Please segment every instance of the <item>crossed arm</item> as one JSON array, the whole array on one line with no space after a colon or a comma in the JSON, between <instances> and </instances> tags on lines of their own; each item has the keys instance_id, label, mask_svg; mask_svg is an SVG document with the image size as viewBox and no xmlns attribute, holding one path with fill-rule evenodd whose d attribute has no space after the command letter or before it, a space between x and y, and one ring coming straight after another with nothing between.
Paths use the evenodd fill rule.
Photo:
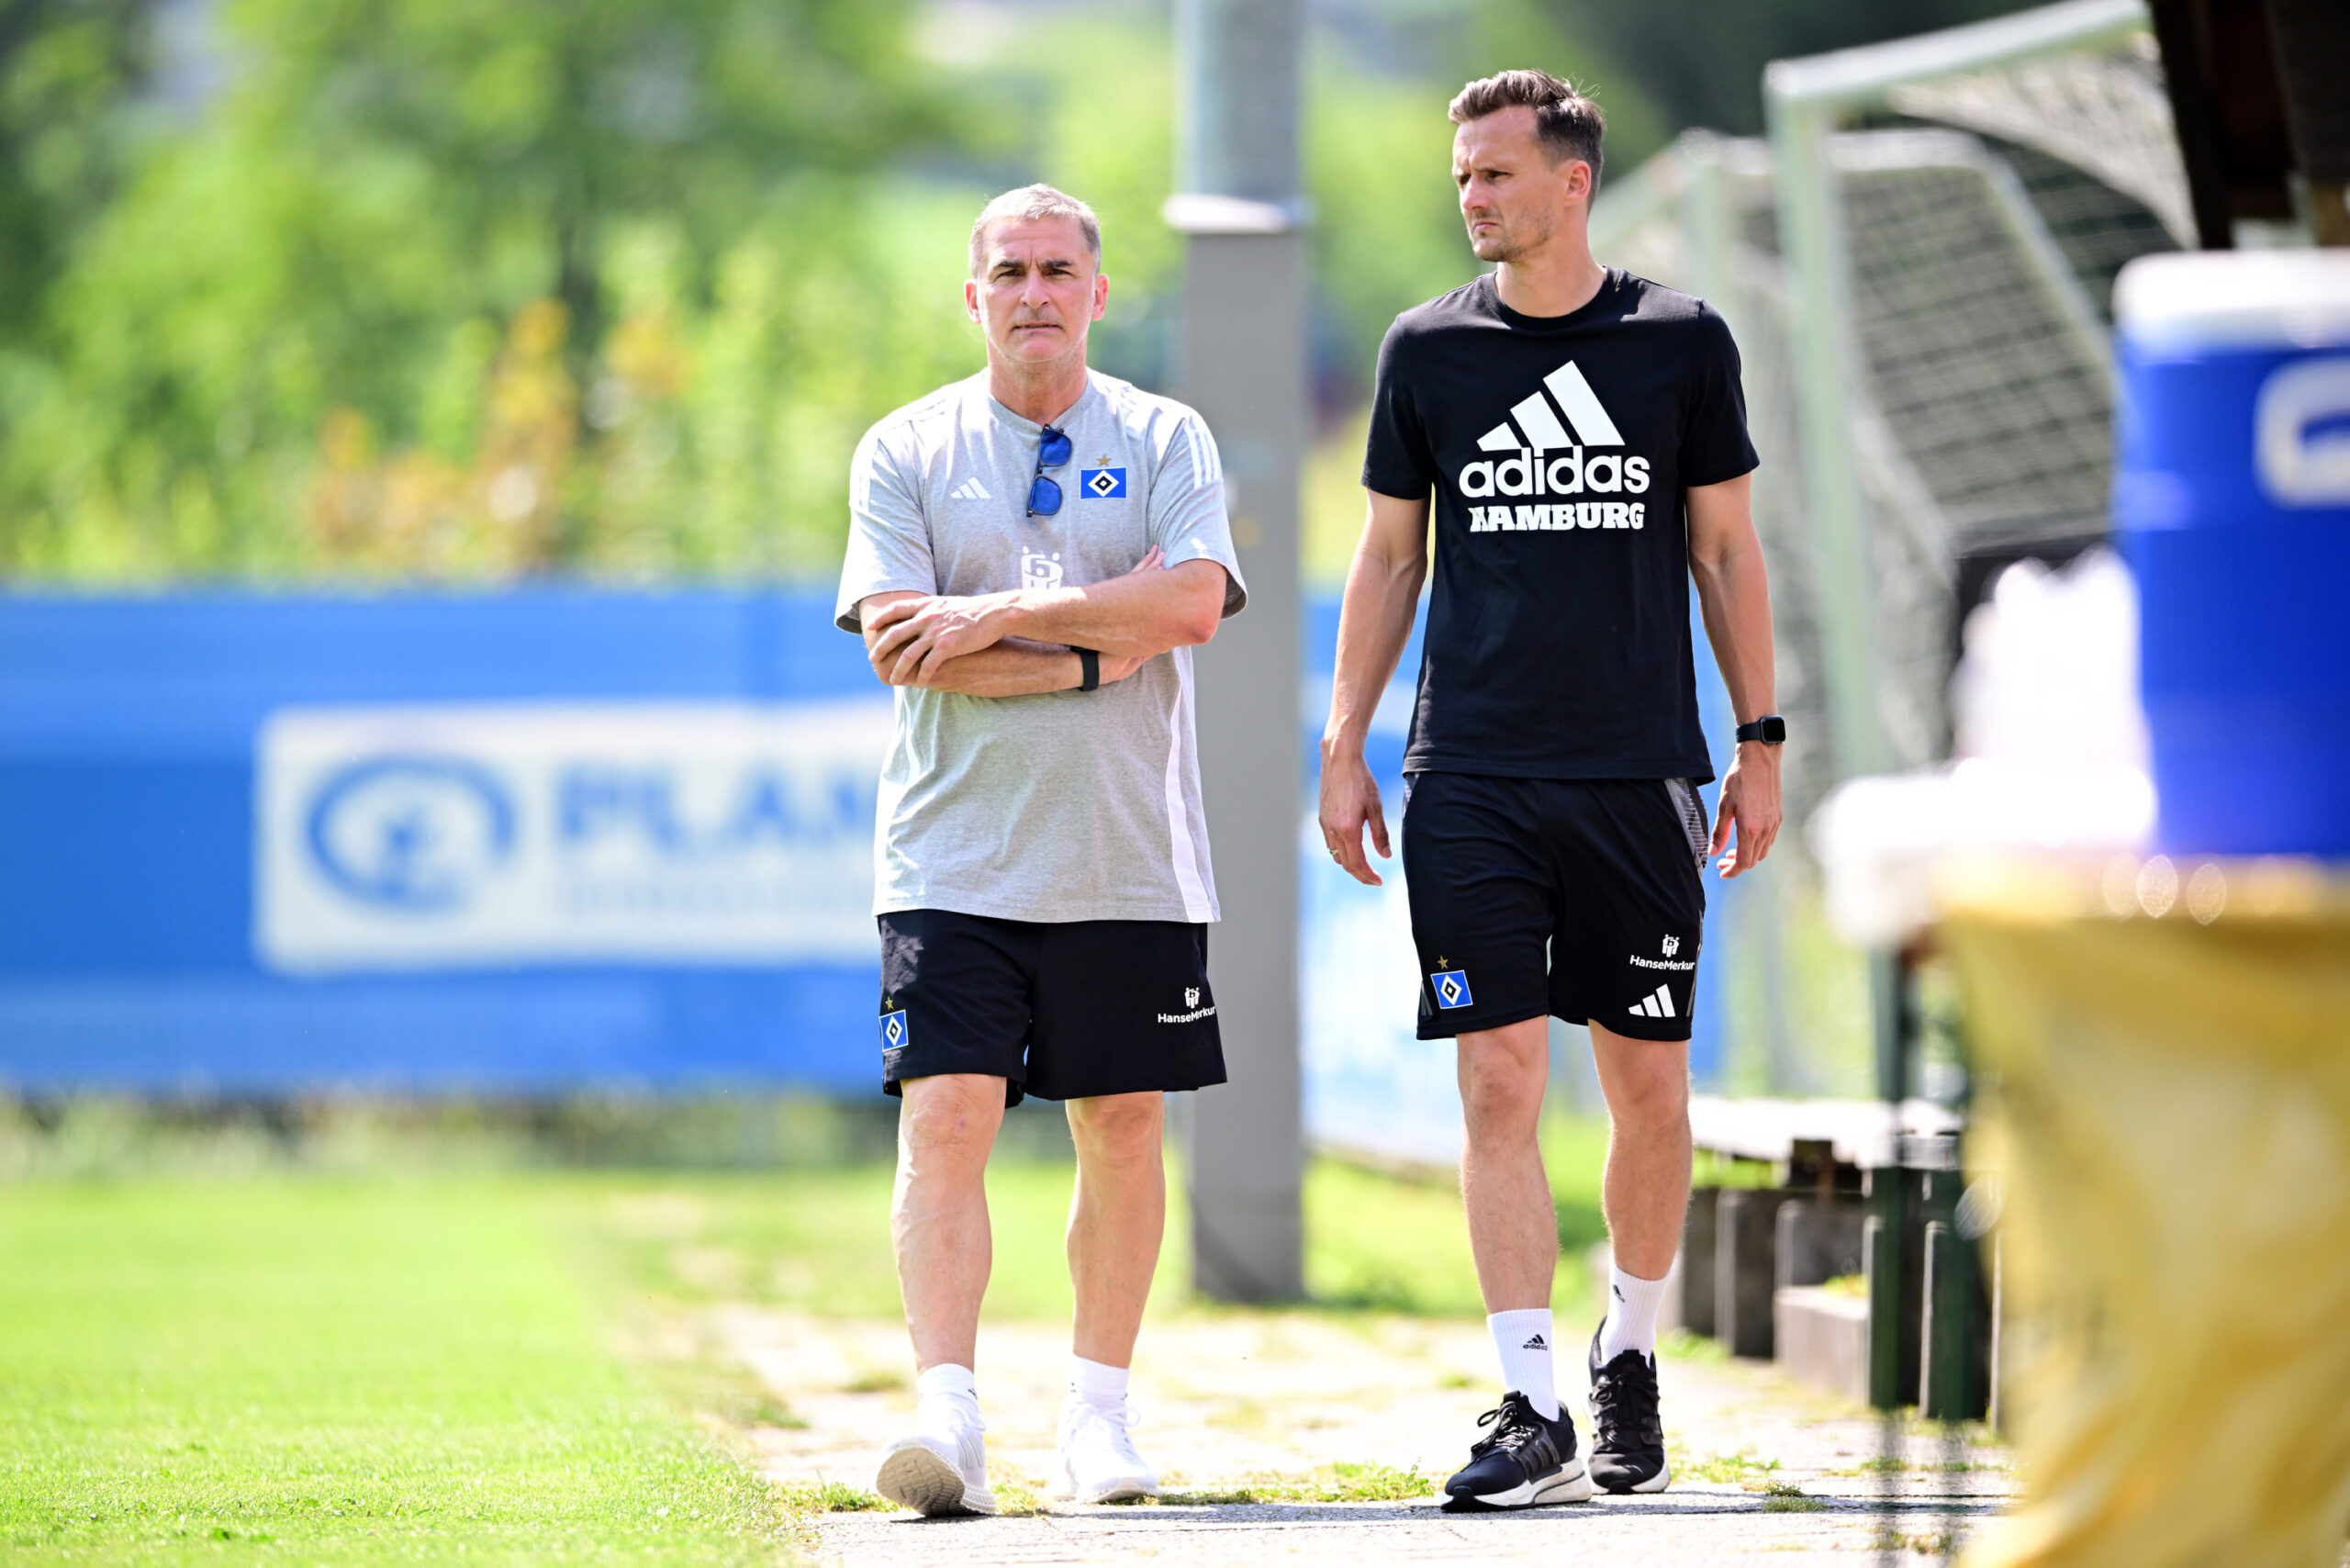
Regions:
<instances>
[{"instance_id":1,"label":"crossed arm","mask_svg":"<svg viewBox=\"0 0 2350 1568\"><path fill-rule=\"evenodd\" d=\"M1370 492L1366 526L1350 566L1341 612L1330 716L1322 743L1320 826L1327 847L1341 868L1364 884L1380 885L1361 841L1366 828L1381 858L1393 857L1380 795L1363 755L1371 717L1408 641L1427 570L1428 498L1405 499ZM1710 643L1740 724L1774 711L1774 666L1767 576L1751 510L1751 476L1685 490L1689 521L1689 564ZM1742 742L1723 779L1711 853L1718 857L1723 876L1733 877L1762 861L1780 831L1782 810L1777 747Z\"/></svg>"},{"instance_id":2,"label":"crossed arm","mask_svg":"<svg viewBox=\"0 0 2350 1568\"><path fill-rule=\"evenodd\" d=\"M1081 684L1081 665L1074 646L1099 652L1102 684L1124 678L1148 659L1178 646L1202 644L1212 638L1221 620L1227 577L1222 565L1196 559L1169 569L1156 546L1131 573L1086 587L1019 590L982 596L933 596L909 592L878 593L860 601L860 622L875 673L883 682L992 698L1072 689Z\"/></svg>"}]
</instances>

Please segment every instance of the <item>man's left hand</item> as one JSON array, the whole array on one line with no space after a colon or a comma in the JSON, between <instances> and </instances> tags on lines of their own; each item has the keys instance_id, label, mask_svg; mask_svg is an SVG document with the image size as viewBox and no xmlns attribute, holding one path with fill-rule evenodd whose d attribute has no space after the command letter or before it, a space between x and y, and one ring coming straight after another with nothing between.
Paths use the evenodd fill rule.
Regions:
<instances>
[{"instance_id":1,"label":"man's left hand","mask_svg":"<svg viewBox=\"0 0 2350 1568\"><path fill-rule=\"evenodd\" d=\"M1723 878L1733 878L1761 863L1769 852L1782 823L1779 748L1758 742L1740 743L1720 786L1718 808L1709 854L1720 857L1718 863ZM1735 851L1729 852L1735 823Z\"/></svg>"},{"instance_id":2,"label":"man's left hand","mask_svg":"<svg viewBox=\"0 0 2350 1568\"><path fill-rule=\"evenodd\" d=\"M946 661L991 646L1012 631L1005 612L1015 595L1005 593L979 596L940 596L901 599L884 605L872 614L869 626L879 633L867 650L869 659L882 681L898 686L923 686Z\"/></svg>"}]
</instances>

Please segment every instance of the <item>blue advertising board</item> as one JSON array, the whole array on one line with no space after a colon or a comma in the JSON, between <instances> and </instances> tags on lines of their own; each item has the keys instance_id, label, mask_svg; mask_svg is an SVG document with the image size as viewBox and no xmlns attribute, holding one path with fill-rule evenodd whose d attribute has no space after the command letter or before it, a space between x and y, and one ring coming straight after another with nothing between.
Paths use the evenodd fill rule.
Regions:
<instances>
[{"instance_id":1,"label":"blue advertising board","mask_svg":"<svg viewBox=\"0 0 2350 1568\"><path fill-rule=\"evenodd\" d=\"M891 706L822 597L755 592L610 593L547 590L491 595L13 597L0 600L0 1081L28 1090L91 1086L230 1092L332 1086L533 1091L579 1083L778 1082L867 1093L878 1088L873 1033L877 962L869 907L872 798Z\"/></svg>"}]
</instances>

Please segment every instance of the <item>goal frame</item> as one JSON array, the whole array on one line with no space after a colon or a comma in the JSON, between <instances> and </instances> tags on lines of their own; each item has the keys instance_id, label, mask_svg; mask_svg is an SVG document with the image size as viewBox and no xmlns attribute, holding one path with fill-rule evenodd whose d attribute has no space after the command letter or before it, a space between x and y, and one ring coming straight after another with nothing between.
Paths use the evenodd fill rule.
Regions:
<instances>
[{"instance_id":1,"label":"goal frame","mask_svg":"<svg viewBox=\"0 0 2350 1568\"><path fill-rule=\"evenodd\" d=\"M1790 338L1808 525L1818 577L1822 648L1836 773L1847 778L1882 770L1889 755L1876 700L1877 637L1869 518L1851 433L1859 380L1856 332L1850 304L1852 280L1832 137L1852 115L1888 106L1892 93L1908 84L2007 65L2038 56L2117 46L2153 31L2144 0L2065 0L2059 4L1964 27L1811 57L1774 62L1764 70L1763 92L1792 330Z\"/></svg>"}]
</instances>

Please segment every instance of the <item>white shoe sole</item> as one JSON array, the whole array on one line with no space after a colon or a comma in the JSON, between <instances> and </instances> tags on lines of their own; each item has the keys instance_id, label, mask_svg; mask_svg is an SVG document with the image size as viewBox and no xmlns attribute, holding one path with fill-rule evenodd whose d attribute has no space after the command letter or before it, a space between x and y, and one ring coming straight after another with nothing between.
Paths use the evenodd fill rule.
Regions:
<instances>
[{"instance_id":1,"label":"white shoe sole","mask_svg":"<svg viewBox=\"0 0 2350 1568\"><path fill-rule=\"evenodd\" d=\"M997 1514L998 1506L990 1489L968 1485L957 1466L914 1436L898 1440L885 1455L876 1480L876 1491L884 1498L928 1517Z\"/></svg>"},{"instance_id":2,"label":"white shoe sole","mask_svg":"<svg viewBox=\"0 0 2350 1568\"><path fill-rule=\"evenodd\" d=\"M1667 1488L1671 1478L1669 1463L1654 1476L1633 1486L1628 1490L1634 1494L1651 1494L1662 1492Z\"/></svg>"},{"instance_id":3,"label":"white shoe sole","mask_svg":"<svg viewBox=\"0 0 2350 1568\"><path fill-rule=\"evenodd\" d=\"M1669 1462L1653 1476L1628 1487L1608 1487L1604 1489L1613 1495L1655 1494L1666 1490L1672 1478Z\"/></svg>"},{"instance_id":4,"label":"white shoe sole","mask_svg":"<svg viewBox=\"0 0 2350 1568\"><path fill-rule=\"evenodd\" d=\"M1158 1495L1158 1486L1155 1476L1125 1476L1096 1484L1091 1489L1079 1486L1072 1472L1064 1467L1064 1476L1070 1497L1080 1505L1097 1505L1132 1501Z\"/></svg>"},{"instance_id":5,"label":"white shoe sole","mask_svg":"<svg viewBox=\"0 0 2350 1568\"><path fill-rule=\"evenodd\" d=\"M1471 1495L1475 1503L1488 1507L1507 1509L1589 1501L1595 1491L1584 1462L1578 1458L1559 1474L1493 1495Z\"/></svg>"}]
</instances>

